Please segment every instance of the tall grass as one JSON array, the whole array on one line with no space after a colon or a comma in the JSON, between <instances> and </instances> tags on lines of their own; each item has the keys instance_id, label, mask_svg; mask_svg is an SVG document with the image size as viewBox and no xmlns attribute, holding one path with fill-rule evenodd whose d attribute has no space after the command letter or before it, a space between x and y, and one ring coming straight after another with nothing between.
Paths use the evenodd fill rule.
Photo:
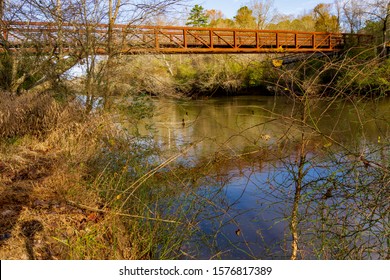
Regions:
<instances>
[{"instance_id":1,"label":"tall grass","mask_svg":"<svg viewBox=\"0 0 390 280\"><path fill-rule=\"evenodd\" d=\"M168 259L183 257L182 244L195 229L194 212L190 212L192 201L181 204L176 200L188 201L185 197L191 195L194 185L185 183L192 180L183 179L193 175L175 167L174 161L183 154L179 153L169 158L164 158L156 146L145 138L139 138L124 129L112 115L100 112L86 115L78 103L59 104L51 96L44 94L27 94L23 96L11 96L2 92L0 127L1 143L0 166L5 173L0 182L14 182L26 186L26 200L18 214L24 220L36 220L41 225L42 233L33 238L39 238L52 259ZM12 219L12 236L17 236L20 228L18 219ZM10 251L5 250L2 259L19 258ZM142 119L144 114L130 115L135 126L137 118ZM17 247L22 251L22 237ZM177 183L177 177L183 178L182 183ZM6 194L8 190L6 186L2 191ZM34 258L43 254L34 253Z\"/></svg>"},{"instance_id":2,"label":"tall grass","mask_svg":"<svg viewBox=\"0 0 390 280\"><path fill-rule=\"evenodd\" d=\"M32 93L16 96L11 95L4 92L0 92L0 138L9 138L17 136L22 136L27 134L39 136L43 135L55 127L59 119L61 112L59 105L49 95L45 94Z\"/></svg>"}]
</instances>

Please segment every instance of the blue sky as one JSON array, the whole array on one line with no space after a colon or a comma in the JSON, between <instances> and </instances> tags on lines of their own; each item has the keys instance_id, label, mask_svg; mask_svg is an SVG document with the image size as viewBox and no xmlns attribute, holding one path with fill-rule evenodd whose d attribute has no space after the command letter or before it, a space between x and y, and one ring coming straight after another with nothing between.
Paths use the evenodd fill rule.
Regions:
<instances>
[{"instance_id":1,"label":"blue sky","mask_svg":"<svg viewBox=\"0 0 390 280\"><path fill-rule=\"evenodd\" d=\"M333 3L333 0L297 0L274 0L274 4L276 9L281 13L286 14L299 14L307 10L314 8L317 4L322 3ZM193 0L192 3L202 5L206 9L212 9L221 10L226 17L231 18L235 15L237 10L249 2L248 0Z\"/></svg>"}]
</instances>

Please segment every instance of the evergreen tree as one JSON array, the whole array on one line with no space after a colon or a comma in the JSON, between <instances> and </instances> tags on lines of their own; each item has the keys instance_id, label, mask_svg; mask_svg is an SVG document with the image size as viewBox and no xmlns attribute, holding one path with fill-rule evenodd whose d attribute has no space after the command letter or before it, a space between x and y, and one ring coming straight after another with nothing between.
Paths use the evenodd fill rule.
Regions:
<instances>
[{"instance_id":1,"label":"evergreen tree","mask_svg":"<svg viewBox=\"0 0 390 280\"><path fill-rule=\"evenodd\" d=\"M191 10L188 18L186 24L188 26L200 27L204 27L208 25L208 21L209 19L203 7L199 5L195 5Z\"/></svg>"}]
</instances>

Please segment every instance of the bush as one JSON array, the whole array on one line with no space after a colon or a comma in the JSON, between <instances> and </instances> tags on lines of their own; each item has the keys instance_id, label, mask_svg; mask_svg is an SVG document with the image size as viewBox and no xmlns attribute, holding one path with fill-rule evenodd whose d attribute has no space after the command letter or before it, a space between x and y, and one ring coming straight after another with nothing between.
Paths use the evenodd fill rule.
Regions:
<instances>
[{"instance_id":1,"label":"bush","mask_svg":"<svg viewBox=\"0 0 390 280\"><path fill-rule=\"evenodd\" d=\"M41 136L45 134L56 126L61 110L59 105L50 95L46 94L29 93L19 96L15 96L1 91L0 96L0 137L3 138L19 137L28 134L36 136Z\"/></svg>"}]
</instances>

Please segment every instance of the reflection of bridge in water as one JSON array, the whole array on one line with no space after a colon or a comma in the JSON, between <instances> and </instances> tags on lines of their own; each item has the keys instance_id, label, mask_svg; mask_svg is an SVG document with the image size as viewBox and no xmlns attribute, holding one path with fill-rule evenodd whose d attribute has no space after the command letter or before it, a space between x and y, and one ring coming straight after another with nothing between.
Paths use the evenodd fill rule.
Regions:
<instances>
[{"instance_id":1,"label":"reflection of bridge in water","mask_svg":"<svg viewBox=\"0 0 390 280\"><path fill-rule=\"evenodd\" d=\"M166 26L138 26L122 25L92 24L86 25L71 23L37 22L1 22L1 29L3 37L0 52L8 51L13 52L21 50L36 53L70 53L87 48L92 48L95 54L119 53L124 54L167 53L252 53L315 53L338 52L348 47L362 45L372 42L374 38L370 35L337 33L267 30L214 28Z\"/></svg>"}]
</instances>

